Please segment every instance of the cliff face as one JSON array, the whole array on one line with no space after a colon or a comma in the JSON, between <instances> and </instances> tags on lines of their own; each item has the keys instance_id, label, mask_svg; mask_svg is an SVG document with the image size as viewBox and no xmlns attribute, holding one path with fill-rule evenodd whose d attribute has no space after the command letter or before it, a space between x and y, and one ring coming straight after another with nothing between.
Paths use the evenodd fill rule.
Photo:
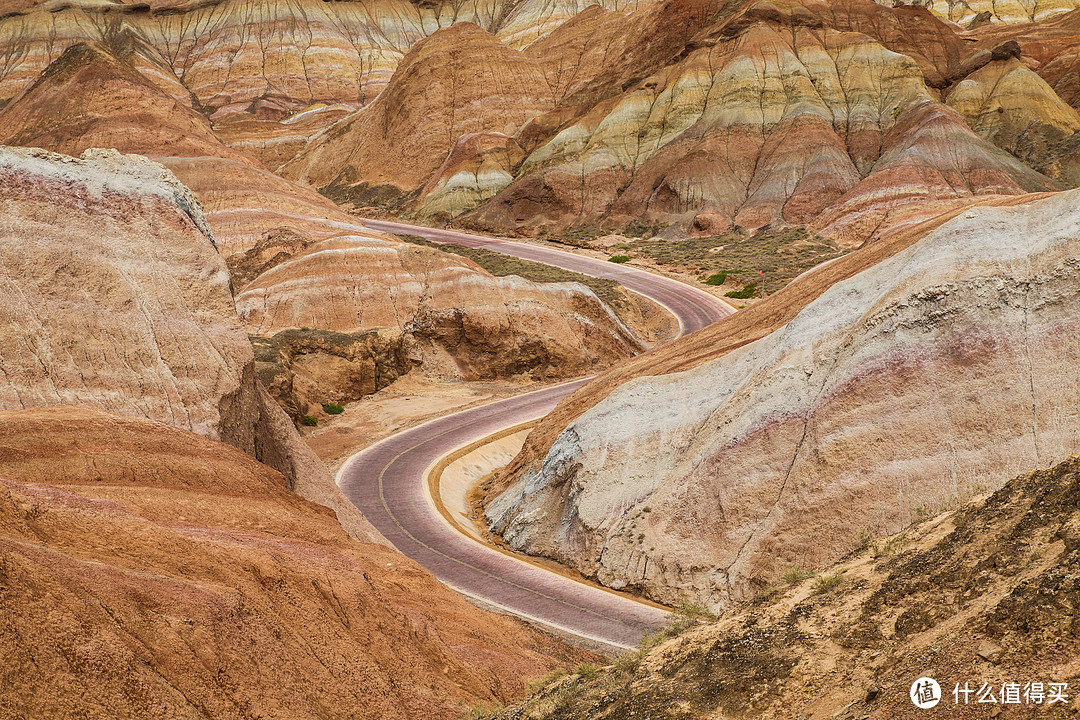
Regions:
<instances>
[{"instance_id":1,"label":"cliff face","mask_svg":"<svg viewBox=\"0 0 1080 720\"><path fill-rule=\"evenodd\" d=\"M486 508L489 521L515 548L556 558L611 586L632 587L670 603L686 598L718 606L748 597L789 562L817 568L841 556L855 534L896 532L925 510L963 501L987 488L988 479L1058 461L1076 450L1077 354L1074 325L1080 288L1076 259L1076 191L1015 208L970 210L892 258L830 288L777 331L688 371L627 381L565 428L540 463L530 466Z\"/></svg>"},{"instance_id":2,"label":"cliff face","mask_svg":"<svg viewBox=\"0 0 1080 720\"><path fill-rule=\"evenodd\" d=\"M256 381L253 352L233 303L226 266L214 245L214 237L196 198L165 168L142 157L101 150L85 152L81 160L31 149L0 148L0 251L4 299L0 311L0 355L3 359L0 409L16 409L68 404L88 405L121 414L163 421L237 447L284 473L298 493L333 507L348 530L358 538L380 540L380 536L338 491L331 478Z\"/></svg>"},{"instance_id":3,"label":"cliff face","mask_svg":"<svg viewBox=\"0 0 1080 720\"><path fill-rule=\"evenodd\" d=\"M0 714L11 716L242 718L258 715L298 718L386 717L455 719L474 700L506 700L521 693L528 680L556 666L587 659L512 618L481 613L418 566L388 547L349 539L327 509L294 496L281 475L231 447L165 424L76 406L0 411L0 638L6 650L0 662Z\"/></svg>"}]
</instances>

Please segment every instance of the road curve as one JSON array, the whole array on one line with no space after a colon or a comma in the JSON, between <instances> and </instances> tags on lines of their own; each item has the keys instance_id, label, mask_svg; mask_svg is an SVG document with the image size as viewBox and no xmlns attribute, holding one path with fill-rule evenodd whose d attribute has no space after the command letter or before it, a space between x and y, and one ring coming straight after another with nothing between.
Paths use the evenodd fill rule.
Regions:
<instances>
[{"instance_id":1,"label":"road curve","mask_svg":"<svg viewBox=\"0 0 1080 720\"><path fill-rule=\"evenodd\" d=\"M362 223L372 229L385 232L417 235L433 242L455 244L471 247L479 247L526 260L537 262L595 277L613 280L620 283L627 289L646 296L664 306L679 320L682 335L701 329L734 312L734 308L709 293L676 280L640 269L542 246L474 235L450 230L436 229L391 222L364 219Z\"/></svg>"},{"instance_id":2,"label":"road curve","mask_svg":"<svg viewBox=\"0 0 1080 720\"><path fill-rule=\"evenodd\" d=\"M587 382L588 378L538 390L445 416L393 435L350 457L338 472L338 482L343 492L392 544L459 592L548 626L618 648L633 648L643 634L662 625L666 614L658 608L588 585L501 553L456 531L440 516L425 495L424 480L429 468L445 454L510 426L542 417L553 409L559 401ZM729 305L702 291L666 277L554 249L461 233L365 219L364 224L376 230L419 235L431 240L480 247L598 277L609 278L666 306L679 320L683 334L697 330L735 312Z\"/></svg>"}]
</instances>

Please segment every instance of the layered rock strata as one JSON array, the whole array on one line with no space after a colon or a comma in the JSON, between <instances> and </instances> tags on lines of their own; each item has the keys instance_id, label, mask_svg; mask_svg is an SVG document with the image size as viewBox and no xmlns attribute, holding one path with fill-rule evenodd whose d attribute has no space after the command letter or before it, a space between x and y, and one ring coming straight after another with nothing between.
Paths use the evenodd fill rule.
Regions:
<instances>
[{"instance_id":1,"label":"layered rock strata","mask_svg":"<svg viewBox=\"0 0 1080 720\"><path fill-rule=\"evenodd\" d=\"M337 490L327 472L301 440L281 410L257 385L252 349L233 304L227 269L214 244L214 236L194 195L163 167L142 157L101 150L85 152L81 159L33 150L0 148L0 286L5 300L0 305L0 409L11 409L74 404L94 406L116 413L159 420L231 444L283 472L297 491L331 505L352 534L368 540L381 537Z\"/></svg>"},{"instance_id":2,"label":"layered rock strata","mask_svg":"<svg viewBox=\"0 0 1080 720\"><path fill-rule=\"evenodd\" d=\"M312 328L351 335L385 327L409 362L450 376L470 379L512 376L526 372L538 377L563 376L585 373L617 357L626 357L642 349L640 341L589 288L573 283L534 283L515 276L494 278L464 258L449 256L430 248L353 235L342 235L310 244L304 251L264 272L236 295L236 306L251 334L268 337L286 330Z\"/></svg>"},{"instance_id":3,"label":"layered rock strata","mask_svg":"<svg viewBox=\"0 0 1080 720\"><path fill-rule=\"evenodd\" d=\"M384 202L394 195L420 190L443 163L461 135L485 132L513 134L522 124L552 107L551 95L539 63L501 44L495 37L471 23L458 23L417 43L403 59L384 92L372 104L339 121L313 139L297 159L281 168L285 176L326 190L331 196L360 205Z\"/></svg>"},{"instance_id":4,"label":"layered rock strata","mask_svg":"<svg viewBox=\"0 0 1080 720\"><path fill-rule=\"evenodd\" d=\"M714 213L744 227L811 223L852 247L865 239L864 229L888 211L911 202L1053 189L1055 184L971 132L962 118L940 103L926 84L928 73L940 78L934 54L922 57L922 64L888 49L873 37L829 26L858 27L850 13L815 14L801 4L754 3L735 16L703 29L669 64L557 127L554 133L530 151L507 187L464 218L466 224L494 230L627 223L634 219L650 223L689 225L701 213ZM892 31L878 27L878 33L902 47Z\"/></svg>"},{"instance_id":5,"label":"layered rock strata","mask_svg":"<svg viewBox=\"0 0 1080 720\"><path fill-rule=\"evenodd\" d=\"M508 700L520 694L529 680L559 666L589 659L513 618L481 613L414 563L388 547L351 540L327 509L296 497L280 474L233 448L163 423L71 406L0 411L0 609L0 641L5 649L0 662L0 714L9 717L128 717L237 718L259 715L298 718L379 717L457 719L462 706Z\"/></svg>"},{"instance_id":6,"label":"layered rock strata","mask_svg":"<svg viewBox=\"0 0 1080 720\"><path fill-rule=\"evenodd\" d=\"M1024 161L1028 165L1068 186L1080 185L1080 114L1061 99L1045 81L1014 56L1006 60L990 63L967 77L953 88L947 99L948 104L960 112L975 132Z\"/></svg>"},{"instance_id":7,"label":"layered rock strata","mask_svg":"<svg viewBox=\"0 0 1080 720\"><path fill-rule=\"evenodd\" d=\"M489 521L515 548L556 558L611 586L632 588L671 603L686 598L719 606L751 595L788 563L817 568L843 555L859 532L894 533L925 511L958 502L993 487L989 479L1056 462L1076 450L1078 379L1074 321L1080 301L1076 235L1077 193L1068 192L1015 208L985 208L968 211L893 257L829 289L780 329L688 371L627 381L564 428L540 463L529 466L486 508Z\"/></svg>"}]
</instances>

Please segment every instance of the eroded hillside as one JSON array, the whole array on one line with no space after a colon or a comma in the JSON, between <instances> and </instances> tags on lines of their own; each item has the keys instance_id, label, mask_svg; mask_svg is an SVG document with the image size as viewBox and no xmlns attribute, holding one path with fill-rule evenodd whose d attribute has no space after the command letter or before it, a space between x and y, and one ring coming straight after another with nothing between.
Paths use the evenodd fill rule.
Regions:
<instances>
[{"instance_id":1,"label":"eroded hillside","mask_svg":"<svg viewBox=\"0 0 1080 720\"><path fill-rule=\"evenodd\" d=\"M555 665L587 657L506 616L484 615L392 548L350 539L327 509L294 496L280 474L231 447L162 423L71 406L0 411L0 633L6 651L0 663L0 714L10 717L89 717L249 718L254 716L439 718L457 720L461 709L477 700L506 700L520 694L528 680Z\"/></svg>"},{"instance_id":2,"label":"eroded hillside","mask_svg":"<svg viewBox=\"0 0 1080 720\"><path fill-rule=\"evenodd\" d=\"M1078 600L1080 462L1075 456L1057 466L1016 477L991 496L920 523L895 537L856 539L850 556L812 577L794 567L753 602L709 622L701 616L679 622L684 632L589 676L567 675L530 699L497 716L500 720L646 717L667 720L709 717L887 719L909 716L991 718L1010 712L1049 719L1075 715L1077 637L1075 623ZM927 675L939 681L943 697L934 710L916 710L908 696L913 681ZM1010 706L1002 705L1002 687L1015 682L1019 699ZM976 703L985 683L997 702ZM1051 701L1050 682L1065 685ZM1030 684L1042 685L1033 695Z\"/></svg>"},{"instance_id":3,"label":"eroded hillside","mask_svg":"<svg viewBox=\"0 0 1080 720\"><path fill-rule=\"evenodd\" d=\"M634 589L671 604L685 598L716 607L749 598L789 563L816 569L846 553L851 538L864 531L882 535L898 531L928 509L956 504L990 488L986 480L1060 461L1077 450L1076 411L1080 381L1075 373L1077 281L1076 190L1013 208L974 208L926 235L918 243L832 287L774 332L683 372L629 379L564 427L541 460L512 466L509 485L487 505L487 520L514 548L555 558L608 585ZM722 333L724 322L701 335Z\"/></svg>"},{"instance_id":4,"label":"eroded hillside","mask_svg":"<svg viewBox=\"0 0 1080 720\"><path fill-rule=\"evenodd\" d=\"M83 43L71 46L25 91L0 111L0 142L78 154L87 148L109 147L158 159L184 182L200 202L219 251L233 269L257 264L258 273L234 276L232 286L248 334L264 338L259 347L278 346L259 357L263 381L296 420L332 399L350 401L375 391L413 369L448 377L491 378L529 374L556 377L584 374L640 351L643 343L589 288L560 284L539 284L515 278L496 278L461 257L407 244L370 230L315 192L268 173L257 161L221 143L208 121L166 83L156 83L137 69L143 48L129 34L109 44ZM303 329L350 336L348 343L324 342L295 365L289 343L272 340L283 332Z\"/></svg>"}]
</instances>

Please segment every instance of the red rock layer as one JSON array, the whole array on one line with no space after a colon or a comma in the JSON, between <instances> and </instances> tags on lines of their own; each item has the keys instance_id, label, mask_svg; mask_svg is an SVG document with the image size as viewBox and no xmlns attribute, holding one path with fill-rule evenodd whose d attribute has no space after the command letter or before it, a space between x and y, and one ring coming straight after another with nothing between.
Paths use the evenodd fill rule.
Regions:
<instances>
[{"instance_id":1,"label":"red rock layer","mask_svg":"<svg viewBox=\"0 0 1080 720\"><path fill-rule=\"evenodd\" d=\"M5 649L0 662L0 715L11 717L246 718L254 715L297 718L399 718L452 720L477 699L493 702L518 696L531 678L586 657L509 617L481 613L418 566L388 547L350 540L328 510L289 493L284 477L233 448L161 423L117 416L86 408L54 407L0 412L0 641Z\"/></svg>"},{"instance_id":2,"label":"red rock layer","mask_svg":"<svg viewBox=\"0 0 1080 720\"><path fill-rule=\"evenodd\" d=\"M344 199L376 198L378 193L407 193L420 189L439 168L459 137L467 133L492 132L513 134L524 122L552 107L551 94L539 63L501 44L494 36L470 23L458 23L417 43L403 59L385 91L370 105L345 118L311 140L304 153L281 169L285 176L320 188L325 186Z\"/></svg>"},{"instance_id":3,"label":"red rock layer","mask_svg":"<svg viewBox=\"0 0 1080 720\"><path fill-rule=\"evenodd\" d=\"M125 153L135 152L152 157L180 157L215 156L252 164L245 156L224 146L214 134L207 119L192 109L189 98L173 96L137 69L132 59L145 56L133 53L123 60L114 48L93 42L73 45L66 50L41 74L33 84L0 111L0 140L2 144L45 148L57 152L76 155L91 147L113 148Z\"/></svg>"},{"instance_id":4,"label":"red rock layer","mask_svg":"<svg viewBox=\"0 0 1080 720\"><path fill-rule=\"evenodd\" d=\"M214 237L195 197L166 169L141 157L103 150L89 151L80 159L33 150L0 148L0 258L4 269L0 276L0 355L3 359L0 410L76 403L96 406L113 412L165 421L238 447L284 473L298 493L336 509L343 525L356 537L379 539L379 535L343 496L281 411L256 383L253 351L233 305L226 266L214 246Z\"/></svg>"},{"instance_id":5,"label":"red rock layer","mask_svg":"<svg viewBox=\"0 0 1080 720\"><path fill-rule=\"evenodd\" d=\"M460 221L464 224L501 231L606 224L618 227L633 220L687 226L703 212L749 228L778 223L806 224L832 212L830 220L816 223L832 232L837 217L851 213L848 223L858 222L869 208L879 215L909 202L1052 189L1055 184L973 134L961 119L937 103L938 88L946 87L967 54L957 33L924 11L854 2L839 5L757 2L720 14L689 38L658 31L656 42L679 47L647 76L633 76L611 95L610 78L623 71L630 49L607 61L607 68L513 139L529 153L507 187ZM539 42L542 52L576 55L575 37L599 33L606 20L595 13ZM651 16L674 18L683 8L664 4L620 20L623 29L644 27ZM854 245L865 238L836 226L835 235ZM902 179L896 172L903 167L917 168L916 173ZM910 53L916 62L892 50ZM899 183L895 192L881 190Z\"/></svg>"}]
</instances>

